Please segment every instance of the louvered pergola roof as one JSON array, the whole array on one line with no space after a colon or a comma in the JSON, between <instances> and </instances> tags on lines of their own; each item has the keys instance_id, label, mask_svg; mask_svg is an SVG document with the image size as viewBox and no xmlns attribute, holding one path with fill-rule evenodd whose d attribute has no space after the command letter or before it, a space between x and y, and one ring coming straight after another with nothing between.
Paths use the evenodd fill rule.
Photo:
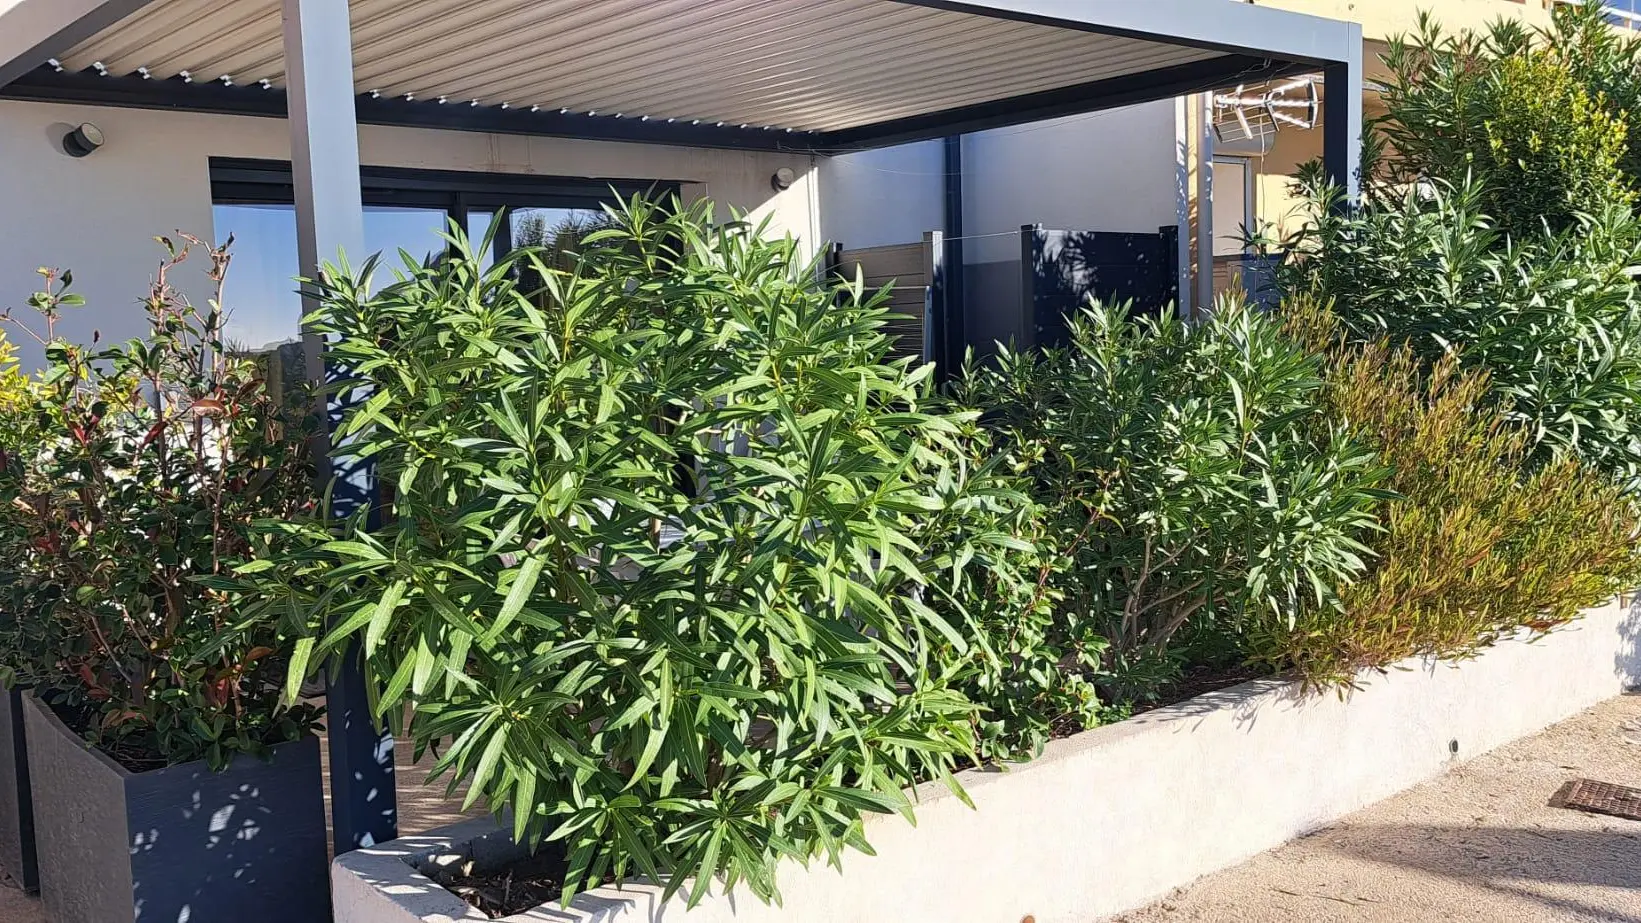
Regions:
<instances>
[{"instance_id":1,"label":"louvered pergola roof","mask_svg":"<svg viewBox=\"0 0 1641 923\"><path fill-rule=\"evenodd\" d=\"M823 150L857 148L1009 124L1158 98L1359 59L1360 30L1350 24L1221 0L740 0L351 0L353 69L360 121L722 146ZM13 17L18 27L0 31L0 96L281 115L287 76L280 0L0 0L0 22ZM44 20L52 11L85 14L54 30Z\"/></svg>"}]
</instances>

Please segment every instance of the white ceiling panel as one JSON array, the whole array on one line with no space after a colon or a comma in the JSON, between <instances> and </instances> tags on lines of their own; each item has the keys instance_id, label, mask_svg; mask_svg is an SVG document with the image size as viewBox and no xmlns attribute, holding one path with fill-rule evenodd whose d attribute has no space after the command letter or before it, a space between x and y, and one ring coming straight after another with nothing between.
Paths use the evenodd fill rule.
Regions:
<instances>
[{"instance_id":1,"label":"white ceiling panel","mask_svg":"<svg viewBox=\"0 0 1641 923\"><path fill-rule=\"evenodd\" d=\"M848 129L1219 57L1222 52L880 0L351 0L357 92L494 105L816 131ZM59 57L64 68L129 75L282 86L284 77L279 0L158 0Z\"/></svg>"}]
</instances>

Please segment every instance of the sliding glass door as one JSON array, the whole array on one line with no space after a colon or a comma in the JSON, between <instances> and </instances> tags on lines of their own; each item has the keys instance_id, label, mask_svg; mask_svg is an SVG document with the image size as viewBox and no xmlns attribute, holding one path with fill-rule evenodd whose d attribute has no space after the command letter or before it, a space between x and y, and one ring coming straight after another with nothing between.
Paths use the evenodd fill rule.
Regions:
<instances>
[{"instance_id":1,"label":"sliding glass door","mask_svg":"<svg viewBox=\"0 0 1641 923\"><path fill-rule=\"evenodd\" d=\"M486 266L513 246L534 245L562 251L601 223L604 203L640 192L662 195L677 193L677 185L646 180L575 179L457 172L367 168L363 172L364 252L347 256L356 269L374 252L384 257L372 283L376 289L391 283L403 261L400 250L421 263L440 258L447 248L442 236L453 220L477 244L494 230L493 246L481 256ZM296 280L301 272L297 255L293 184L288 163L215 158L212 162L214 235L220 243L233 234L235 241L224 296L229 315L228 332L234 348L250 353L267 353L299 342L301 307ZM497 215L506 213L505 225L495 228Z\"/></svg>"}]
</instances>

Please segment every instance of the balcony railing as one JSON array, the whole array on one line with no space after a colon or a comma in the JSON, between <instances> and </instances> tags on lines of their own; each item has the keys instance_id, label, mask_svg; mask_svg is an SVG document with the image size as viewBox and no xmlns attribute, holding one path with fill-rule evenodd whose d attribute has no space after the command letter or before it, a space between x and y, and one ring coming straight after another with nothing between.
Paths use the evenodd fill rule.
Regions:
<instances>
[{"instance_id":1,"label":"balcony railing","mask_svg":"<svg viewBox=\"0 0 1641 923\"><path fill-rule=\"evenodd\" d=\"M1608 0L1600 5L1604 8L1605 17L1610 24L1623 29L1641 31L1641 0ZM1551 7L1565 3L1574 4L1582 4L1585 0L1551 0L1545 5Z\"/></svg>"},{"instance_id":2,"label":"balcony railing","mask_svg":"<svg viewBox=\"0 0 1641 923\"><path fill-rule=\"evenodd\" d=\"M1609 22L1618 27L1633 30L1641 30L1641 3L1630 0L1630 2L1622 5L1616 4L1608 5L1606 9L1606 17ZM1636 7L1634 10L1624 7Z\"/></svg>"}]
</instances>

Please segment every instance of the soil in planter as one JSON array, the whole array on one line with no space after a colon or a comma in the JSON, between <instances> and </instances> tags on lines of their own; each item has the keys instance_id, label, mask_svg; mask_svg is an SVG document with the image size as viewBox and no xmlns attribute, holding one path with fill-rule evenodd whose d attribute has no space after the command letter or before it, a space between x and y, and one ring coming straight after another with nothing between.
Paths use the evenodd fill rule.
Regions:
<instances>
[{"instance_id":1,"label":"soil in planter","mask_svg":"<svg viewBox=\"0 0 1641 923\"><path fill-rule=\"evenodd\" d=\"M471 864L424 868L423 873L492 919L524 912L560 899L567 868L566 856L558 844L544 844L535 855L485 873L476 873Z\"/></svg>"},{"instance_id":2,"label":"soil in planter","mask_svg":"<svg viewBox=\"0 0 1641 923\"><path fill-rule=\"evenodd\" d=\"M132 773L137 774L165 768L168 763L145 748L117 743L111 745L100 745L95 748ZM65 726L83 737L86 729L91 726L96 713L93 709L52 702L45 703Z\"/></svg>"}]
</instances>

